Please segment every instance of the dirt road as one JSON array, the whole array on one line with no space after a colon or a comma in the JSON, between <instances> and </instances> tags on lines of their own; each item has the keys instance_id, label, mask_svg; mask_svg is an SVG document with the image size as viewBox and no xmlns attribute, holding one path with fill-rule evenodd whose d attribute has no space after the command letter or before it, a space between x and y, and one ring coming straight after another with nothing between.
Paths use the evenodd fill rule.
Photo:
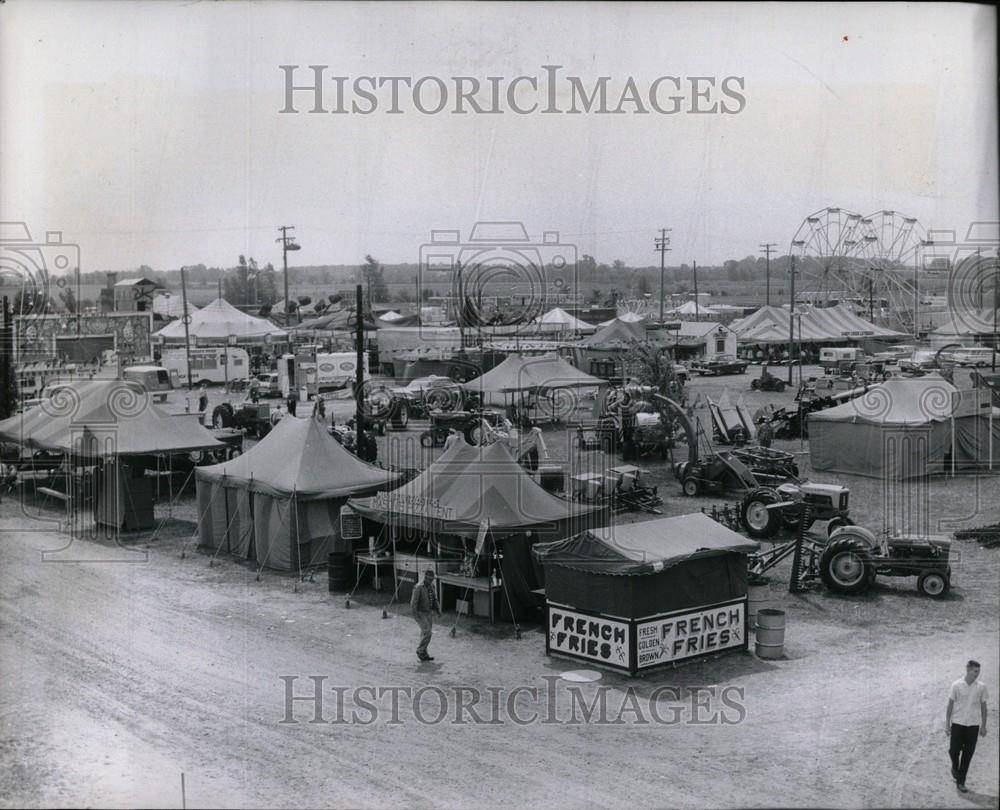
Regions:
<instances>
[{"instance_id":1,"label":"dirt road","mask_svg":"<svg viewBox=\"0 0 1000 810\"><path fill-rule=\"evenodd\" d=\"M879 587L864 599L837 598L819 591L791 598L776 580L771 595L788 613L787 660L764 662L747 653L702 662L632 683L643 701L660 685L678 687L657 704L669 722L640 724L621 711L622 724L519 724L505 714L498 724L419 723L406 708L392 725L387 698L375 723L315 723L312 703L293 704L292 723L285 723L285 676L296 676L294 694L312 694L308 675L327 676L323 719L334 719L334 686L485 687L537 687L540 697L521 691L507 705L519 718L545 712L547 677L577 669L568 662L545 658L542 633L530 629L517 641L508 628L463 624L453 639L439 626L431 649L438 661L422 665L415 660L416 626L403 609L384 619L376 596L348 611L342 595L328 594L324 575L310 582L254 572L230 560L211 561L195 550L188 521L168 522L142 562L42 562L41 552L65 545L64 537L52 531L32 531L9 499L0 508L0 660L3 664L0 795L5 806L180 806L182 772L188 806L631 806L997 806L996 708L968 779L973 793L958 795L949 777L943 721L946 690L970 655L980 657L993 700L997 694L1000 554L965 543L954 595L942 603L919 597L909 581ZM691 687L742 688L742 723L696 725ZM99 560L108 550L96 542L76 542L74 556ZM628 681L606 673L609 700L623 696ZM431 693L423 704L425 719L435 719L438 704ZM598 684L577 686L592 697ZM571 684L557 681L559 697Z\"/></svg>"}]
</instances>

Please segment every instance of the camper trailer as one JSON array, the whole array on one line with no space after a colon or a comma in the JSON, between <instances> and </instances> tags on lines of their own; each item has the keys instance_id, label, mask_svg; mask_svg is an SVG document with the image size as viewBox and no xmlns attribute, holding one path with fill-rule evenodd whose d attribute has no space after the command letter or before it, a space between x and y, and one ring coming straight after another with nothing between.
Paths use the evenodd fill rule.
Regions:
<instances>
[{"instance_id":1,"label":"camper trailer","mask_svg":"<svg viewBox=\"0 0 1000 810\"><path fill-rule=\"evenodd\" d=\"M154 401L166 401L167 393L179 387L179 378L176 371L171 371L165 368L157 366L147 366L132 366L124 368L121 376L126 380L133 381L141 384Z\"/></svg>"},{"instance_id":2,"label":"camper trailer","mask_svg":"<svg viewBox=\"0 0 1000 810\"><path fill-rule=\"evenodd\" d=\"M190 348L191 380L195 383L224 383L248 379L250 371L249 357L246 349L220 346L219 347L197 348ZM162 366L171 374L176 373L180 381L186 384L188 377L187 353L184 348L164 350L161 360Z\"/></svg>"},{"instance_id":3,"label":"camper trailer","mask_svg":"<svg viewBox=\"0 0 1000 810\"><path fill-rule=\"evenodd\" d=\"M820 365L829 371L840 369L842 363L848 364L862 362L865 356L861 349L854 347L824 347L820 349Z\"/></svg>"},{"instance_id":4,"label":"camper trailer","mask_svg":"<svg viewBox=\"0 0 1000 810\"><path fill-rule=\"evenodd\" d=\"M310 397L322 391L344 388L356 381L357 357L353 351L340 353L319 353L311 356L286 354L279 359L277 372L282 395L286 397L293 391L300 391L304 386ZM368 376L367 355L362 355L362 371L365 378Z\"/></svg>"}]
</instances>

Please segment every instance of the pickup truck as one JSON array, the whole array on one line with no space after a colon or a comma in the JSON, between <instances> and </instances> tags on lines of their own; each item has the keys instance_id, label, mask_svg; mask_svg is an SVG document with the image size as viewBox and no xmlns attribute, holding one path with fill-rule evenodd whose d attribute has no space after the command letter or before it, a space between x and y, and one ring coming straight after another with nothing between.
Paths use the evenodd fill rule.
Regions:
<instances>
[{"instance_id":1,"label":"pickup truck","mask_svg":"<svg viewBox=\"0 0 1000 810\"><path fill-rule=\"evenodd\" d=\"M748 366L748 362L737 358L731 355L720 355L712 359L695 361L690 364L690 372L705 376L714 376L745 373Z\"/></svg>"}]
</instances>

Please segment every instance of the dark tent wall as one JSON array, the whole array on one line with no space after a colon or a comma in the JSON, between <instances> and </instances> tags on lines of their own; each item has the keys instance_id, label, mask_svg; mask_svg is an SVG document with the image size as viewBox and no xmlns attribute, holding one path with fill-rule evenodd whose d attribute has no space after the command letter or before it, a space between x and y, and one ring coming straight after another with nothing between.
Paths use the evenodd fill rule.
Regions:
<instances>
[{"instance_id":1,"label":"dark tent wall","mask_svg":"<svg viewBox=\"0 0 1000 810\"><path fill-rule=\"evenodd\" d=\"M710 605L747 596L747 563L745 554L734 552L724 554L691 559L658 572L638 575L612 574L559 565L545 566L545 588L547 601L570 606L578 610L631 619L638 619L673 611Z\"/></svg>"},{"instance_id":2,"label":"dark tent wall","mask_svg":"<svg viewBox=\"0 0 1000 810\"><path fill-rule=\"evenodd\" d=\"M814 470L894 480L902 480L942 471L951 443L949 424L945 422L933 422L917 426L883 425L859 423L818 421L810 420L809 437L811 462Z\"/></svg>"}]
</instances>

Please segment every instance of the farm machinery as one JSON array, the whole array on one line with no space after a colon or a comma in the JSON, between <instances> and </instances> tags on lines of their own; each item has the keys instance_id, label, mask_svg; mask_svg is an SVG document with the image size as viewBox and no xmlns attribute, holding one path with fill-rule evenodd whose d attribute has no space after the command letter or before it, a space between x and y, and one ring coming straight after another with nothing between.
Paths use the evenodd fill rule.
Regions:
<instances>
[{"instance_id":1,"label":"farm machinery","mask_svg":"<svg viewBox=\"0 0 1000 810\"><path fill-rule=\"evenodd\" d=\"M849 490L842 486L804 481L783 483L776 486L758 486L750 490L742 499L740 509L741 520L748 534L757 539L768 539L773 537L783 528L794 530L803 525L806 530L816 521L826 521L828 536L842 526L850 525L849 512Z\"/></svg>"},{"instance_id":2,"label":"farm machinery","mask_svg":"<svg viewBox=\"0 0 1000 810\"><path fill-rule=\"evenodd\" d=\"M235 406L229 402L224 402L215 407L212 413L212 426L216 429L235 429L249 434L259 438L265 437L285 413L284 408L264 403L254 403L248 399Z\"/></svg>"},{"instance_id":3,"label":"farm machinery","mask_svg":"<svg viewBox=\"0 0 1000 810\"><path fill-rule=\"evenodd\" d=\"M845 595L860 594L869 589L879 576L904 577L917 576L917 589L921 594L935 598L943 598L951 586L950 550L952 541L947 537L891 536L887 533L879 537L863 527L849 525L837 528L825 543L800 531L800 537L749 555L749 573L751 577L758 577L785 559L793 557L792 589L797 591L803 582L819 579L831 591Z\"/></svg>"},{"instance_id":4,"label":"farm machinery","mask_svg":"<svg viewBox=\"0 0 1000 810\"><path fill-rule=\"evenodd\" d=\"M782 392L784 391L786 384L784 380L770 373L767 366L763 366L760 378L751 380L750 386L752 390Z\"/></svg>"}]
</instances>

